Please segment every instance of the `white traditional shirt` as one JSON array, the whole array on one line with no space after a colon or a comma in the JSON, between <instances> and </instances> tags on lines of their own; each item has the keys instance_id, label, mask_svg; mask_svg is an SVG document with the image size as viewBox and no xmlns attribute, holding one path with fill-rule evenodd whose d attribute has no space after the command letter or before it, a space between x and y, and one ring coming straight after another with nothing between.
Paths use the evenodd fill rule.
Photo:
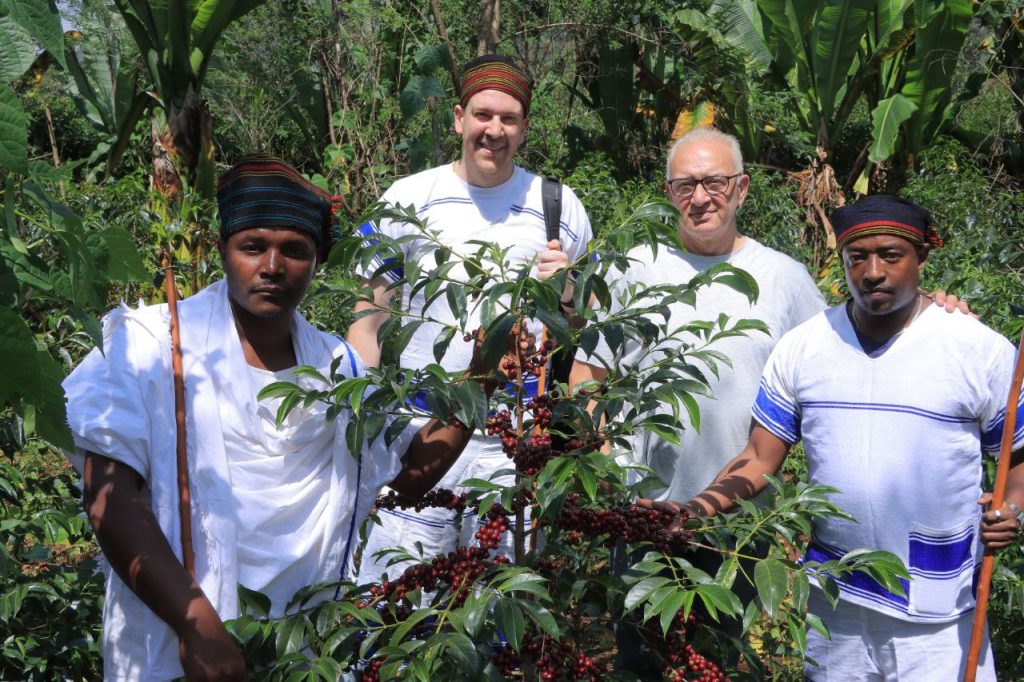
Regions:
<instances>
[{"instance_id":1,"label":"white traditional shirt","mask_svg":"<svg viewBox=\"0 0 1024 682\"><path fill-rule=\"evenodd\" d=\"M979 533L983 452L998 452L1015 355L1013 346L1005 338L967 315L946 313L938 306L928 306L908 328L871 354L861 347L844 305L818 315L785 335L770 356L752 414L759 424L787 443L804 442L810 483L838 488L831 500L856 519L829 518L815 521L807 559L826 562L857 548L885 549L904 561L913 580L904 583L906 596L891 593L865 574L859 572L839 581L841 599L908 621L930 623L952 621L975 606L973 586L982 551ZM1024 446L1024 407L1019 406L1014 440L1015 449Z\"/></svg>"},{"instance_id":2,"label":"white traditional shirt","mask_svg":"<svg viewBox=\"0 0 1024 682\"><path fill-rule=\"evenodd\" d=\"M357 454L349 452L343 435L352 415L344 411L329 425L321 407L296 417L280 432L268 432L267 411L255 398L260 386L254 382L240 344L224 282L217 282L179 304L185 385L193 542L197 581L223 620L238 617L237 585L245 578L272 588L277 613L291 587L340 579L356 540L357 523L366 517L379 489L397 475L412 433L407 429L389 450L380 437ZM167 307L162 305L130 309L123 306L103 318L104 348L93 350L65 381L69 419L79 462L84 450L98 453L131 467L143 478L153 511L174 552L180 557L181 547L176 470L174 405ZM182 676L176 634L111 571L108 576L104 612L105 679L111 680L164 680ZM299 365L312 365L326 375L333 358L340 358L340 371L347 377L359 376L364 370L360 359L342 340L315 329L296 312L293 323L293 343ZM255 569L254 543L267 542L266 553L289 558L266 570ZM239 452L244 442L258 444L261 454L276 457L252 470ZM254 515L255 490L261 486L276 506ZM290 509L288 500L294 498L302 509ZM316 515L312 521L299 518L307 512ZM239 497L233 487L239 482L244 492ZM291 574L288 563L302 567Z\"/></svg>"}]
</instances>

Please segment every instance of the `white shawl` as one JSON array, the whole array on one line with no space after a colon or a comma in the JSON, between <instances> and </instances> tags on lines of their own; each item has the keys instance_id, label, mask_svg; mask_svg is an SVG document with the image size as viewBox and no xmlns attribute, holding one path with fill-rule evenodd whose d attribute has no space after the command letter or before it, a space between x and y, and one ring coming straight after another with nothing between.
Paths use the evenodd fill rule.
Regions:
<instances>
[{"instance_id":1,"label":"white shawl","mask_svg":"<svg viewBox=\"0 0 1024 682\"><path fill-rule=\"evenodd\" d=\"M167 307L163 305L132 309L122 306L103 318L104 353L94 349L64 382L68 403L68 416L80 460L83 450L99 453L133 467L145 480L155 515L174 552L181 557L176 474L174 409ZM257 402L235 326L224 282L218 282L182 302L179 309L187 410L187 431L196 573L200 586L224 620L238 616L236 546L237 530L223 437L221 401L229 401L238 409L222 411L248 423L233 425L262 437L263 430L257 416ZM358 459L350 455L343 436L351 415L345 411L335 420L332 458L329 512L337 521L325 537L321 581L339 579L357 539L357 524L366 516L380 487L392 480L401 468L400 458L413 434L409 429L389 450L380 438L366 446ZM170 680L182 675L176 634L141 602L112 571L108 575L104 616L105 680ZM340 371L347 376L359 376L365 367L343 340L315 330L296 312L292 337L299 365L314 365L325 374L334 357L341 357Z\"/></svg>"}]
</instances>

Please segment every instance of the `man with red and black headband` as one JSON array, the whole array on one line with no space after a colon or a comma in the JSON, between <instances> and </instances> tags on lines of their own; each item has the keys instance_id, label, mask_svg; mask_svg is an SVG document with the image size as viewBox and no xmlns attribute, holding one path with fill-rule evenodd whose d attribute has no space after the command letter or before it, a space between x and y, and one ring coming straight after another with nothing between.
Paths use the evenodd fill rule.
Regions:
<instances>
[{"instance_id":1,"label":"man with red and black headband","mask_svg":"<svg viewBox=\"0 0 1024 682\"><path fill-rule=\"evenodd\" d=\"M470 255L480 248L469 241L492 242L506 250L506 260L512 268L533 263L533 274L542 280L585 255L592 231L584 208L569 187L562 188L559 240L547 240L542 197L542 179L515 164L515 154L526 139L533 81L518 65L503 57L488 54L471 61L463 68L462 97L454 109L455 132L461 137L461 157L454 162L397 180L381 199L389 205L414 206L416 213L442 244L458 254ZM359 575L362 581L376 580L385 572L394 577L402 565L387 567L388 559L374 560L379 550L395 547L413 548L416 542L422 543L426 557L455 548L457 523L451 511L428 509L416 514L388 510L379 513L383 526L372 526ZM414 370L434 362L433 345L444 324L460 324L443 298L427 307L422 288L407 301L410 313L433 319L419 327L401 357L401 365ZM455 466L439 485L451 489L469 478L489 478L494 471L510 466L499 441L476 434L459 466ZM367 314L352 325L347 338L369 365L379 364L380 354L377 333L388 314ZM402 269L389 269L374 277L374 270L386 263L381 257L364 276L374 295L374 302L358 303L356 311L385 310L402 287L388 288L403 278ZM371 239L378 233L393 239L422 234L410 224L383 220L379 225L365 224L359 229ZM416 258L420 268L438 267L428 253L433 246L425 239L405 239L400 244L403 259ZM463 365L468 346L457 341L451 344L440 363L450 372ZM467 518L462 536L468 543L476 529L471 518ZM467 330L478 326L479 310L470 306ZM561 300L571 302L571 292L566 291ZM531 323L531 330L539 336L539 326ZM536 391L535 380L526 387Z\"/></svg>"},{"instance_id":2,"label":"man with red and black headband","mask_svg":"<svg viewBox=\"0 0 1024 682\"><path fill-rule=\"evenodd\" d=\"M878 194L832 212L832 222L852 299L815 316L783 336L769 357L752 412L755 423L745 449L722 469L713 483L686 503L666 507L705 517L731 508L735 499L753 497L768 484L764 475L776 473L793 444L804 442L810 483L838 488L831 500L855 519L828 518L815 521L806 558L823 562L860 548L882 549L896 554L910 570L903 594L892 593L862 572L839 580L839 602L834 610L817 588L812 592L808 608L828 626L830 638L808 631L805 678L813 681L894 679L927 682L962 677L975 603L973 583L984 545L994 549L1008 546L1024 527L1024 468L1018 460L1024 448L1024 404L1019 404L1006 504L1000 509L982 511L992 498L981 490L983 453L998 453L1015 350L1007 340L972 317L946 314L918 291L920 272L931 249L942 246L929 214L913 202ZM992 656L986 644L978 679L995 680Z\"/></svg>"}]
</instances>

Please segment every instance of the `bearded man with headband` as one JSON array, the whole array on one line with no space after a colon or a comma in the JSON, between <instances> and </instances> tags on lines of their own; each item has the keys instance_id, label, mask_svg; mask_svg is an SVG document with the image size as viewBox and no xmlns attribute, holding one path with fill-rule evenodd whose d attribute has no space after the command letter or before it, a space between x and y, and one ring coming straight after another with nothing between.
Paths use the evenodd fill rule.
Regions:
<instances>
[{"instance_id":1,"label":"bearded man with headband","mask_svg":"<svg viewBox=\"0 0 1024 682\"><path fill-rule=\"evenodd\" d=\"M807 638L805 678L814 682L894 679L925 682L962 678L975 604L973 584L984 547L1005 548L1024 528L1024 465L1024 403L1019 404L1006 502L1001 509L981 511L992 499L981 488L984 453L998 453L1015 356L1013 344L969 315L946 315L919 293L920 272L931 249L942 246L929 214L915 203L879 194L834 211L831 218L852 299L819 314L784 335L770 354L752 411L754 426L745 449L724 467L711 485L684 503L645 503L706 517L731 508L736 498L751 498L768 485L764 475L776 473L793 444L804 441L810 483L838 488L831 500L856 519L827 518L815 521L806 557L823 562L859 548L882 549L896 554L910 570L903 594L892 593L862 572L839 580L840 600L834 611L814 582L808 608L828 626L830 639L811 629ZM977 679L995 680L991 651L986 642Z\"/></svg>"},{"instance_id":2,"label":"bearded man with headband","mask_svg":"<svg viewBox=\"0 0 1024 682\"><path fill-rule=\"evenodd\" d=\"M492 242L505 249L511 269L533 262L535 277L547 278L585 255L592 232L585 210L570 188L562 187L560 239L547 241L542 196L542 179L515 164L515 154L524 142L529 123L532 80L518 65L503 57L485 54L464 66L461 101L454 106L455 131L461 138L461 157L455 161L396 181L381 199L389 205L411 206L443 245L466 256L480 248L469 241ZM372 525L359 572L361 581L377 580L385 573L394 578L406 564L387 566L388 558L376 559L379 551L396 546L412 550L416 542L422 543L425 556L448 552L456 546L456 526L463 526L462 543L469 543L477 527L470 516L460 524L451 511L427 509L415 514L383 509L379 514L382 526ZM400 288L388 288L402 277L402 270L390 270L374 277L374 269L385 264L382 257L363 275L374 299L356 305L356 312L371 311L352 325L346 338L371 366L381 361L377 332L387 318L386 311ZM498 440L476 434L459 462L438 485L453 489L469 478L489 478L493 472L510 466ZM417 330L401 357L402 367L417 369L434 362L433 344L443 325L428 321ZM422 289L407 302L410 313L457 325L458 321L443 299L427 307ZM379 233L392 239L422 234L409 224L386 220L377 225L367 223L359 229L370 238ZM402 242L402 257L416 257L421 268L436 267L432 258L422 256L432 245L422 238ZM469 347L458 342L451 344L440 364L450 371L464 365ZM571 289L563 293L563 313L571 316ZM470 309L469 328L477 327L479 311ZM539 336L540 324L530 323L530 330ZM527 383L527 390L536 392L536 380Z\"/></svg>"}]
</instances>

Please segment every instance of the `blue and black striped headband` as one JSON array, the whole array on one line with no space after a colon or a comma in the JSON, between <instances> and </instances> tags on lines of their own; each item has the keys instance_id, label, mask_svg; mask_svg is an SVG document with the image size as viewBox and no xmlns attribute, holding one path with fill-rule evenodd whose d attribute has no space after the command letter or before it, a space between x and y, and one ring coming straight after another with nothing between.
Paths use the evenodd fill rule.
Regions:
<instances>
[{"instance_id":1,"label":"blue and black striped headband","mask_svg":"<svg viewBox=\"0 0 1024 682\"><path fill-rule=\"evenodd\" d=\"M248 229L262 227L287 227L310 235L321 250L327 249L332 241L334 220L332 208L332 197L307 181L293 168L277 158L269 155L250 155L220 176L217 197L220 219L220 238L225 241L233 234Z\"/></svg>"}]
</instances>

